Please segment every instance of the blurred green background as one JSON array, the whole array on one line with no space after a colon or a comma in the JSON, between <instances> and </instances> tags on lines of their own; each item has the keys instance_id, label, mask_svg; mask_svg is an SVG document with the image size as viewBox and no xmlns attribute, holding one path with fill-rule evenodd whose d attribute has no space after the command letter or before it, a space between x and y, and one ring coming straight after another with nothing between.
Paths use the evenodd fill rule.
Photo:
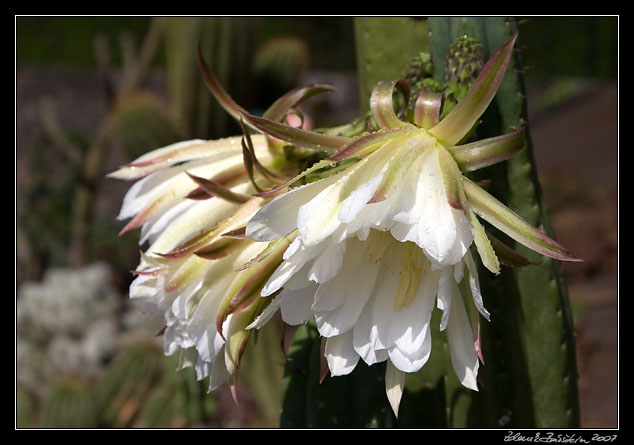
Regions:
<instances>
[{"instance_id":1,"label":"blurred green background","mask_svg":"<svg viewBox=\"0 0 634 445\"><path fill-rule=\"evenodd\" d=\"M235 406L226 388L207 395L205 383L186 370L176 372L173 358L163 358L158 321L130 303L125 295L138 259L137 232L116 236L123 224L115 218L128 185L104 178L107 173L147 151L185 138L216 138L238 133L238 128L214 102L203 83L194 58L197 44L228 92L244 107L257 113L294 85L310 83L332 83L338 92L312 101L306 110L317 125L335 125L353 119L358 112L353 17L62 17L18 16L15 21L16 53L16 426L27 428L50 427L277 427L279 383L284 358L279 345L284 335L276 324L262 334L241 375L240 407ZM519 17L520 46L527 86L530 123L540 174L559 239L587 261L566 267L577 323L583 426L613 426L617 413L616 369L618 252L618 17Z\"/></svg>"}]
</instances>

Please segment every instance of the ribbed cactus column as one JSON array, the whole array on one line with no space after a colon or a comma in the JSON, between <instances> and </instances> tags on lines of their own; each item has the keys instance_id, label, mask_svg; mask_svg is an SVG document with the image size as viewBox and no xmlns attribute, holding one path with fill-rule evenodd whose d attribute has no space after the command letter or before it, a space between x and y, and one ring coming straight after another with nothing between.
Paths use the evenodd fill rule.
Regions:
<instances>
[{"instance_id":1,"label":"ribbed cactus column","mask_svg":"<svg viewBox=\"0 0 634 445\"><path fill-rule=\"evenodd\" d=\"M432 355L420 372L407 375L398 420L390 413L384 392L384 366L359 366L347 377L326 378L320 385L319 356L321 342L313 325L301 326L289 355L283 391L282 426L289 427L393 427L575 428L579 422L576 363L571 311L560 263L516 245L492 228L486 227L533 263L515 270L504 266L501 275L495 277L484 268L479 273L484 303L491 315L491 322L482 321L481 341L484 363L479 370L479 392L468 390L459 383L452 369L444 333L438 332L440 316L437 310L432 319ZM355 20L355 29L362 113L368 109L369 91L377 81L403 77L407 63L422 52L429 52L433 65L429 85L437 85L444 92L446 102L459 100L470 78L479 69L478 54L489 57L516 31L514 21L502 17L450 18L435 17L426 20L403 18L360 18ZM526 126L527 148L508 161L481 170L472 179L491 179L489 191L532 225L552 236L533 157L526 114L525 96L516 53L494 100L482 117L483 122L476 130L479 139L512 132L514 128ZM451 44L453 53L447 58Z\"/></svg>"}]
</instances>

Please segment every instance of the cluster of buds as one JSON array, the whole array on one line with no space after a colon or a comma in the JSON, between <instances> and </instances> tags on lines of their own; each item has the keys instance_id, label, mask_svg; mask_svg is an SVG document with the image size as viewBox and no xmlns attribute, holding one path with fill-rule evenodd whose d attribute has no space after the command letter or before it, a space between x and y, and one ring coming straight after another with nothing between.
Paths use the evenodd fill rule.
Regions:
<instances>
[{"instance_id":1,"label":"cluster of buds","mask_svg":"<svg viewBox=\"0 0 634 445\"><path fill-rule=\"evenodd\" d=\"M283 321L294 326L314 319L325 342L324 359L332 376L349 374L361 359L369 365L387 361L386 393L396 414L403 391L405 374L420 370L431 356L431 313L436 307L443 312L439 329L446 332L453 369L463 385L477 391L478 366L481 360L479 318L489 319L480 290L474 252L490 273L500 274L500 263L526 262L519 255L490 235L480 218L518 242L546 256L562 260L578 260L569 251L522 219L464 174L508 159L526 146L523 127L493 138L465 143L497 91L509 63L516 37L512 37L490 58L459 102L442 118L443 94L423 89L413 100L413 112L399 114L393 104L395 88L410 103L410 85L402 80L379 82L372 92L370 106L374 131L351 136L331 131L310 131L285 123L285 118L303 99L331 89L318 85L295 89L273 104L263 116L254 116L236 104L220 86L201 58L200 65L210 90L230 114L242 123L243 136L210 142L194 141L181 143L147 154L112 175L124 179L143 178L132 187L124 201L121 218L134 217L125 230L141 226L141 241L150 241L131 288L131 297L143 297L165 314L165 347L168 354L180 352L183 365L195 364L199 377L211 376L211 389L235 374L251 330L264 326L279 309Z\"/></svg>"}]
</instances>

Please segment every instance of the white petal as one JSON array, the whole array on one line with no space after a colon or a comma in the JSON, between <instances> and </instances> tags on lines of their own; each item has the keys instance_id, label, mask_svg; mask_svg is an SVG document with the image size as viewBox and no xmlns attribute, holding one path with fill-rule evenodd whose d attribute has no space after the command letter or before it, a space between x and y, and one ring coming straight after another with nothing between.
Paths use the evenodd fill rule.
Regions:
<instances>
[{"instance_id":1,"label":"white petal","mask_svg":"<svg viewBox=\"0 0 634 445\"><path fill-rule=\"evenodd\" d=\"M346 375L353 371L357 364L360 357L355 351L352 345L352 332L333 337L327 339L324 353L332 376L337 376Z\"/></svg>"},{"instance_id":2,"label":"white petal","mask_svg":"<svg viewBox=\"0 0 634 445\"><path fill-rule=\"evenodd\" d=\"M373 360L386 357L388 348L394 344L389 338L390 328L394 314L394 299L397 292L399 280L398 271L392 265L398 266L399 258L394 252L399 247L392 242L381 259L380 268L378 278L371 297L354 327L354 334L353 343L360 356L369 364Z\"/></svg>"},{"instance_id":3,"label":"white petal","mask_svg":"<svg viewBox=\"0 0 634 445\"><path fill-rule=\"evenodd\" d=\"M251 239L258 241L269 241L281 238L287 235L297 227L298 214L301 207L315 197L325 188L333 182L335 175L333 177L311 183L294 188L287 192L276 197L256 213L246 226L246 236Z\"/></svg>"},{"instance_id":4,"label":"white petal","mask_svg":"<svg viewBox=\"0 0 634 445\"><path fill-rule=\"evenodd\" d=\"M356 217L366 205L380 181L385 165L383 160L393 156L393 152L386 150L377 150L343 172L318 182L330 181L329 185L312 200L301 208L298 215L298 230L306 245L314 245L332 234L341 226L342 222L351 223L358 219ZM366 223L362 222L360 228Z\"/></svg>"},{"instance_id":5,"label":"white petal","mask_svg":"<svg viewBox=\"0 0 634 445\"><path fill-rule=\"evenodd\" d=\"M407 350L402 349L395 345L388 349L388 356L395 367L404 372L410 373L419 371L423 367L430 357L432 344L431 341L431 333L428 325L422 334L423 342L417 349L408 348Z\"/></svg>"},{"instance_id":6,"label":"white petal","mask_svg":"<svg viewBox=\"0 0 634 445\"><path fill-rule=\"evenodd\" d=\"M201 289L202 284L202 280L199 281L189 286L179 294L171 304L171 311L174 315L176 317L184 321L187 321L189 310L188 312L189 301L190 297Z\"/></svg>"},{"instance_id":7,"label":"white petal","mask_svg":"<svg viewBox=\"0 0 634 445\"><path fill-rule=\"evenodd\" d=\"M479 364L478 360L478 356L474 346L473 333L462 301L460 297L460 292L455 283L453 285L454 298L451 307L451 312L447 328L447 337L452 365L459 380L465 387L477 391L477 376Z\"/></svg>"},{"instance_id":8,"label":"white petal","mask_svg":"<svg viewBox=\"0 0 634 445\"><path fill-rule=\"evenodd\" d=\"M122 220L134 217L137 214L142 211L144 207L148 205L152 200L152 196L147 196L153 192L157 195L159 191L158 189L163 181L162 177L158 175L150 175L134 183L126 193L123 199L122 206L116 219Z\"/></svg>"},{"instance_id":9,"label":"white petal","mask_svg":"<svg viewBox=\"0 0 634 445\"><path fill-rule=\"evenodd\" d=\"M456 223L452 209L448 202L438 159L438 155L434 151L432 155L428 156L423 165L417 192L417 206L420 216L418 222L417 244L422 248L430 259L442 266L450 264L446 260L456 240Z\"/></svg>"},{"instance_id":10,"label":"white petal","mask_svg":"<svg viewBox=\"0 0 634 445\"><path fill-rule=\"evenodd\" d=\"M273 298L273 299L268 305L262 312L261 314L257 316L255 320L244 329L259 329L268 323L273 316L280 308L282 300L282 292Z\"/></svg>"},{"instance_id":11,"label":"white petal","mask_svg":"<svg viewBox=\"0 0 634 445\"><path fill-rule=\"evenodd\" d=\"M185 203L181 209L188 209L187 213L178 214L172 215L171 213L164 217L169 218L166 222L166 227L156 237L149 248L147 249L146 254L158 253L159 254L167 253L187 240L205 230L211 229L221 220L227 216L237 208L236 204L224 200L212 198L204 201L197 201L195 205L189 208ZM169 220L173 215L173 219Z\"/></svg>"},{"instance_id":12,"label":"white petal","mask_svg":"<svg viewBox=\"0 0 634 445\"><path fill-rule=\"evenodd\" d=\"M146 223L141 227L141 233L139 239L139 246L149 240L153 244L159 235L173 224L175 220L179 218L198 203L192 200L185 200L175 205L171 208L157 217Z\"/></svg>"},{"instance_id":13,"label":"white petal","mask_svg":"<svg viewBox=\"0 0 634 445\"><path fill-rule=\"evenodd\" d=\"M468 251L469 247L473 241L473 235L471 226L465 214L460 210L455 209L451 209L455 223L456 231L456 237L453 245L446 258L442 263L444 265L453 265L458 264Z\"/></svg>"},{"instance_id":14,"label":"white petal","mask_svg":"<svg viewBox=\"0 0 634 445\"><path fill-rule=\"evenodd\" d=\"M467 254L464 258L465 263L466 262L469 273L469 283L473 299L474 302L479 312L484 316L487 321L490 321L490 313L485 309L480 289L477 268L471 255Z\"/></svg>"},{"instance_id":15,"label":"white petal","mask_svg":"<svg viewBox=\"0 0 634 445\"><path fill-rule=\"evenodd\" d=\"M289 246L285 251L283 255L283 260L287 260L297 253L298 251L302 246L302 242L301 237L296 236L293 240Z\"/></svg>"},{"instance_id":16,"label":"white petal","mask_svg":"<svg viewBox=\"0 0 634 445\"><path fill-rule=\"evenodd\" d=\"M341 292L338 297L342 303L336 308L330 311L317 311L313 309L318 329L321 335L325 337L330 337L347 332L353 328L360 315L365 308L374 286L374 280L369 278L363 282L363 286L356 289L348 283L347 289L338 290L335 286L327 287L334 292ZM350 281L347 276L342 279Z\"/></svg>"},{"instance_id":17,"label":"white petal","mask_svg":"<svg viewBox=\"0 0 634 445\"><path fill-rule=\"evenodd\" d=\"M439 280L439 284L437 296L437 307L443 311L441 319L440 330L442 331L446 329L449 321L452 302L453 294L453 287L455 286L452 275L452 268L446 268L441 271L441 276Z\"/></svg>"},{"instance_id":18,"label":"white petal","mask_svg":"<svg viewBox=\"0 0 634 445\"><path fill-rule=\"evenodd\" d=\"M152 151L143 155L130 164L142 164L147 165L143 168L135 167L129 167L125 166L112 173L108 174L108 177L112 178L125 180L134 179L139 177L148 175L152 171L157 168L165 168L165 162L157 163L156 161L167 154L174 153L183 152L183 149L191 149L195 146L201 147L205 140L193 140L181 141ZM165 159L171 161L171 157ZM209 155L208 151L205 156Z\"/></svg>"},{"instance_id":19,"label":"white petal","mask_svg":"<svg viewBox=\"0 0 634 445\"><path fill-rule=\"evenodd\" d=\"M377 187L380 183L383 177L383 173L380 173L364 184L363 184L351 193L343 202L338 214L338 219L343 223L350 223L366 205L373 195Z\"/></svg>"},{"instance_id":20,"label":"white petal","mask_svg":"<svg viewBox=\"0 0 634 445\"><path fill-rule=\"evenodd\" d=\"M391 227L390 231L394 238L401 242L410 242L417 243L418 239L418 228L417 224L410 224L398 222L395 222Z\"/></svg>"},{"instance_id":21,"label":"white petal","mask_svg":"<svg viewBox=\"0 0 634 445\"><path fill-rule=\"evenodd\" d=\"M419 210L416 206L418 201L420 201L420 195L418 195L418 190L424 165L427 159L433 150L429 149L423 152L419 157L415 159L412 165L408 170L406 175L401 185L392 196L387 199L391 202L392 209L391 214L392 220L409 226L416 225L420 217Z\"/></svg>"},{"instance_id":22,"label":"white petal","mask_svg":"<svg viewBox=\"0 0 634 445\"><path fill-rule=\"evenodd\" d=\"M420 281L418 287L417 293L414 300L410 306L399 311L395 314L395 318L390 328L390 339L402 352L409 355L416 354L423 346L429 331L431 315L438 290L439 273L435 271L427 271L421 273Z\"/></svg>"},{"instance_id":23,"label":"white petal","mask_svg":"<svg viewBox=\"0 0 634 445\"><path fill-rule=\"evenodd\" d=\"M388 361L386 368L385 383L386 381L386 394L395 416L399 417L398 414L400 403L404 389L405 381L405 374L396 368Z\"/></svg>"},{"instance_id":24,"label":"white petal","mask_svg":"<svg viewBox=\"0 0 634 445\"><path fill-rule=\"evenodd\" d=\"M340 270L343 259L346 249L346 242L340 242L338 243L326 240L326 247L316 259L313 262L308 274L309 280L319 283L324 283L331 280Z\"/></svg>"},{"instance_id":25,"label":"white petal","mask_svg":"<svg viewBox=\"0 0 634 445\"><path fill-rule=\"evenodd\" d=\"M221 350L212 366L211 370L212 371L208 372L210 376L209 385L208 391L212 391L216 389L224 383L228 377L228 373L225 361L225 355Z\"/></svg>"},{"instance_id":26,"label":"white petal","mask_svg":"<svg viewBox=\"0 0 634 445\"><path fill-rule=\"evenodd\" d=\"M157 284L158 277L155 275L151 275L141 274L136 277L132 282L130 286L129 293L131 299L143 299L145 298L150 299L155 296L159 288Z\"/></svg>"},{"instance_id":27,"label":"white petal","mask_svg":"<svg viewBox=\"0 0 634 445\"><path fill-rule=\"evenodd\" d=\"M353 347L357 353L369 366L386 360L387 358L387 350L375 350L374 343L372 321L372 314L370 309L367 307L361 314L353 328Z\"/></svg>"},{"instance_id":28,"label":"white petal","mask_svg":"<svg viewBox=\"0 0 634 445\"><path fill-rule=\"evenodd\" d=\"M280 264L280 265L274 272L265 285L261 293L263 297L271 295L279 290L296 272L300 270L303 264L297 264L285 261Z\"/></svg>"},{"instance_id":29,"label":"white petal","mask_svg":"<svg viewBox=\"0 0 634 445\"><path fill-rule=\"evenodd\" d=\"M373 287L377 277L378 267L375 263L371 261L368 252L371 248L369 244L364 244L355 240L346 240L341 242L345 246L345 253L339 273L330 280L321 284L316 292L313 310L319 312L328 312L340 307L349 296L356 298L360 297L366 300ZM355 279L361 272L366 279L361 282Z\"/></svg>"},{"instance_id":30,"label":"white petal","mask_svg":"<svg viewBox=\"0 0 634 445\"><path fill-rule=\"evenodd\" d=\"M309 246L314 245L322 241L329 236L339 227L341 223L336 216L336 212L340 206L340 193L343 186L343 182L339 182L330 185L324 189L315 197L299 209L297 220L297 225L298 231L303 240L305 245Z\"/></svg>"},{"instance_id":31,"label":"white petal","mask_svg":"<svg viewBox=\"0 0 634 445\"><path fill-rule=\"evenodd\" d=\"M286 289L282 290L281 313L282 318L288 325L298 325L303 324L312 318L313 314L312 315L311 307L317 286L317 284L313 284L303 289L293 291Z\"/></svg>"},{"instance_id":32,"label":"white petal","mask_svg":"<svg viewBox=\"0 0 634 445\"><path fill-rule=\"evenodd\" d=\"M198 357L197 358L194 367L196 374L197 380L200 381L207 377L213 371L213 366L211 362L205 361Z\"/></svg>"},{"instance_id":33,"label":"white petal","mask_svg":"<svg viewBox=\"0 0 634 445\"><path fill-rule=\"evenodd\" d=\"M143 155L132 162L130 166L125 166L107 176L112 178L129 180L145 176L159 169L165 169L176 164L180 165L185 162L190 163L197 160L211 163L230 156L242 156L239 136L211 141L199 140L182 141L152 151ZM266 153L261 149L267 146L263 135L253 135L252 140L259 155Z\"/></svg>"},{"instance_id":34,"label":"white petal","mask_svg":"<svg viewBox=\"0 0 634 445\"><path fill-rule=\"evenodd\" d=\"M134 184L124 198L122 208L118 218L125 219L136 215L142 222L146 222L157 217L184 199L187 194L195 189L196 185L186 173L188 172L197 176L209 177L228 168L232 168L242 163L242 156L232 154L223 158L204 159L156 171ZM251 186L245 180L246 187ZM239 189L234 187L235 192Z\"/></svg>"}]
</instances>

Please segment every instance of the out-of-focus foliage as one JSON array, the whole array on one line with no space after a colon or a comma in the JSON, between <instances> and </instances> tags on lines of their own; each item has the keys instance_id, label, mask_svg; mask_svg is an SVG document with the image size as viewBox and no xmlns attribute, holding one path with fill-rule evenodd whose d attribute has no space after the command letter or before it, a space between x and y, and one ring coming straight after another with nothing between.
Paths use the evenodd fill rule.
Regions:
<instances>
[{"instance_id":1,"label":"out-of-focus foliage","mask_svg":"<svg viewBox=\"0 0 634 445\"><path fill-rule=\"evenodd\" d=\"M618 73L618 17L572 16L574 17L521 17L517 19L521 26L522 40L527 43L521 49L522 58L527 68L525 75L532 78L555 77L596 78L615 79Z\"/></svg>"},{"instance_id":2,"label":"out-of-focus foliage","mask_svg":"<svg viewBox=\"0 0 634 445\"><path fill-rule=\"evenodd\" d=\"M254 26L251 18L182 17L165 19L67 18L21 17L17 18L17 65L35 67L57 65L94 66L104 82L93 94L102 96L107 108L94 134L83 134L64 124L50 98L41 106L44 137L20 153L30 172L19 192L18 209L18 313L18 391L16 397L17 426L22 427L153 427L220 426L232 421L216 416L216 396L207 392L206 382L198 382L192 369L178 371L178 357L164 357L159 338L152 337L161 327L148 328L137 321L139 338L130 342L127 298L109 285L116 282L124 289L139 249L133 237L118 238L115 214L108 220L97 217L96 206L106 172L103 163L113 149L130 160L149 150L187 138L212 138L226 136L231 122L213 100L200 75L195 57L197 43L238 99L254 90L243 87L259 82L255 78L290 76L275 88L291 88L308 67L306 44L299 38L280 38L265 46L256 71L252 69ZM278 325L262 331L240 377L239 393L254 401L249 420L268 427L277 423L283 357ZM116 268L112 276L95 266L74 270L50 270L50 266L68 266L74 253L79 253L77 266L104 258ZM145 83L150 72L165 67L165 96ZM102 292L108 292L110 305L99 313ZM249 103L257 106L255 95Z\"/></svg>"}]
</instances>

